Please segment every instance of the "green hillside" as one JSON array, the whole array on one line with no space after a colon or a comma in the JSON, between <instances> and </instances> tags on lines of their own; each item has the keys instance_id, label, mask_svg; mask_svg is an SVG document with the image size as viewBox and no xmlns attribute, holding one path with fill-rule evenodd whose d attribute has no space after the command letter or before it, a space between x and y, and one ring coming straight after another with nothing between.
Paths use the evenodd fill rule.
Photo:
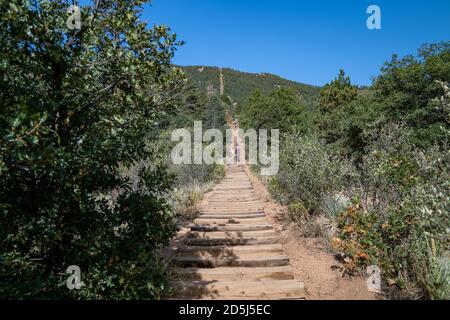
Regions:
<instances>
[{"instance_id":1,"label":"green hillside","mask_svg":"<svg viewBox=\"0 0 450 320\"><path fill-rule=\"evenodd\" d=\"M320 88L315 86L300 83L284 79L278 76L266 73L259 74L242 72L228 68L223 68L222 70L224 81L224 94L228 96L235 102L241 105L245 102L252 92L256 90L263 92L269 92L278 87L291 87L298 91L306 107L312 108L317 104ZM216 67L192 66L182 67L199 89L207 91L212 90L218 94L220 91L220 68Z\"/></svg>"}]
</instances>

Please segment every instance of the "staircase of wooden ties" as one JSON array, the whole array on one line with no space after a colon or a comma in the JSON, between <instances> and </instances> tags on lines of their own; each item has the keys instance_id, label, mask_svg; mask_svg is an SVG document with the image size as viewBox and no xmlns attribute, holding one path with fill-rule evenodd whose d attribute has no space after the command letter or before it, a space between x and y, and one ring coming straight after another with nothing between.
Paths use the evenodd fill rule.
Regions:
<instances>
[{"instance_id":1,"label":"staircase of wooden ties","mask_svg":"<svg viewBox=\"0 0 450 320\"><path fill-rule=\"evenodd\" d=\"M243 166L231 165L227 167L225 179L218 184L209 199L208 205L202 208L199 216L191 226L191 230L181 245L176 248L175 263L177 267L175 271L175 278L172 284L175 290L174 298L181 299L302 299L305 295L303 283L294 279L288 258L284 253L282 247L272 226L266 219L261 201L257 198L250 180Z\"/></svg>"}]
</instances>

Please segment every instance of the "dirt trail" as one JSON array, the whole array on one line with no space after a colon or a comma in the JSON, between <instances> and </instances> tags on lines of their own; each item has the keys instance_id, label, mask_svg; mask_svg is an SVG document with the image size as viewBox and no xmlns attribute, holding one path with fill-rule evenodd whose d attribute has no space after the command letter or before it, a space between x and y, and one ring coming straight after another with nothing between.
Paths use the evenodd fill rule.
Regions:
<instances>
[{"instance_id":1,"label":"dirt trail","mask_svg":"<svg viewBox=\"0 0 450 320\"><path fill-rule=\"evenodd\" d=\"M223 96L224 94L224 78L222 68L220 68L220 80L219 78L220 84L220 96Z\"/></svg>"}]
</instances>

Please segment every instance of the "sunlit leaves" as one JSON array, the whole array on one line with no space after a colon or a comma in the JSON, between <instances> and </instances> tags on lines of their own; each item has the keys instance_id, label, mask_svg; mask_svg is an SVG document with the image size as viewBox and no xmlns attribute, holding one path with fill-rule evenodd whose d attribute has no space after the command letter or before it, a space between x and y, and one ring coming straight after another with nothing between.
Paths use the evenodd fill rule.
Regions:
<instances>
[{"instance_id":1,"label":"sunlit leaves","mask_svg":"<svg viewBox=\"0 0 450 320\"><path fill-rule=\"evenodd\" d=\"M139 188L132 188L133 181L121 175L120 166L131 166L143 160L158 162L158 155L148 153L148 134L155 131L157 120L174 106L169 94L180 81L171 70L170 60L179 43L166 27L150 28L138 18L144 1L102 1L97 9L94 5L81 7L82 30L66 30L67 9L71 1L28 1L14 0L0 3L0 9L5 13L0 20L1 30L9 30L0 34L0 178L1 248L5 258L0 265L1 297L92 297L151 298L162 285L164 271L153 255L154 250L165 244L175 230L170 210L162 195L170 189L173 179L162 167L145 167L139 176ZM71 293L63 285L65 267L76 263L82 270L87 288ZM9 274L8 285L3 285L2 274ZM126 226L126 232L118 233L117 226ZM106 263L115 257L113 265ZM132 264L137 267L132 270L128 267Z\"/></svg>"}]
</instances>

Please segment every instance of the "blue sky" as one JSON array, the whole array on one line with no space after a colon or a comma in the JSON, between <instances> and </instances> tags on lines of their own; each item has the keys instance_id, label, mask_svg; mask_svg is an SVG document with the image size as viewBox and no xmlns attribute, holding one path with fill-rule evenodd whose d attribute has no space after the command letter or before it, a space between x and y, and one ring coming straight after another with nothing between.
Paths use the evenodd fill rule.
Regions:
<instances>
[{"instance_id":1,"label":"blue sky","mask_svg":"<svg viewBox=\"0 0 450 320\"><path fill-rule=\"evenodd\" d=\"M335 77L341 67L351 76L352 82L361 85L371 84L371 77L377 75L384 61L389 60L393 52L402 55L416 52L422 44L450 40L450 0L444 0L333 0L153 0L152 6L145 8L143 19L152 24L164 24L170 26L180 39L186 41L185 46L181 47L175 56L174 63L181 65L204 65L228 67L249 72L270 72L289 79L316 85L323 85ZM382 11L382 29L370 31L366 28L367 7L372 4L378 4Z\"/></svg>"}]
</instances>

